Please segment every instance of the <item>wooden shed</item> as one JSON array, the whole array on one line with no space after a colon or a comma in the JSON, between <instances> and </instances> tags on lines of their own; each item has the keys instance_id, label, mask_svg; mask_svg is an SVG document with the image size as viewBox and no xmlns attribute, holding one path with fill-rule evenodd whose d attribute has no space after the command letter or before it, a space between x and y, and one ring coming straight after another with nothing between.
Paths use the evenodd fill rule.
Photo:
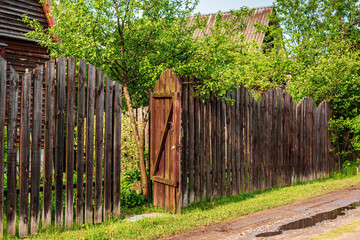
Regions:
<instances>
[{"instance_id":1,"label":"wooden shed","mask_svg":"<svg viewBox=\"0 0 360 240\"><path fill-rule=\"evenodd\" d=\"M31 19L35 19L39 21L43 27L47 28L55 23L51 17L48 17L49 7L47 4L41 3L37 0L0 0L0 42L1 54L8 62L21 76L25 71L27 69L31 70L42 64L50 59L47 49L36 43L34 39L27 38L24 34L32 30L30 27L23 23L22 18L25 14Z\"/></svg>"}]
</instances>

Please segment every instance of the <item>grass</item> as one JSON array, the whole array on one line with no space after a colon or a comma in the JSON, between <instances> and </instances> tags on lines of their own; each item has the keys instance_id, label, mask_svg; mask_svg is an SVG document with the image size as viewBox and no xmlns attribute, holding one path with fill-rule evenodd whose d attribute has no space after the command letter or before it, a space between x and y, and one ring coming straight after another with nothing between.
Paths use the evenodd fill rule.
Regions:
<instances>
[{"instance_id":1,"label":"grass","mask_svg":"<svg viewBox=\"0 0 360 240\"><path fill-rule=\"evenodd\" d=\"M176 234L203 227L208 225L230 220L259 211L288 204L332 192L360 185L360 175L345 178L335 177L304 183L300 183L290 187L281 187L265 191L256 191L251 193L241 194L232 197L215 199L212 201L202 201L184 209L182 215L170 214L166 214L161 217L149 218L134 222L127 222L120 220L112 220L99 225L84 225L73 230L69 231L61 231L53 229L41 232L36 236L30 238L33 239L70 239L74 240L87 239L152 239ZM151 208L142 207L134 210L128 210L128 214L134 213L155 212L162 212L162 210Z\"/></svg>"},{"instance_id":2,"label":"grass","mask_svg":"<svg viewBox=\"0 0 360 240\"><path fill-rule=\"evenodd\" d=\"M360 232L359 225L360 227L360 220L356 220L349 224L338 227L332 230L326 234L322 236L313 238L310 240L315 240L332 239L338 238L340 237L347 233L349 233Z\"/></svg>"}]
</instances>

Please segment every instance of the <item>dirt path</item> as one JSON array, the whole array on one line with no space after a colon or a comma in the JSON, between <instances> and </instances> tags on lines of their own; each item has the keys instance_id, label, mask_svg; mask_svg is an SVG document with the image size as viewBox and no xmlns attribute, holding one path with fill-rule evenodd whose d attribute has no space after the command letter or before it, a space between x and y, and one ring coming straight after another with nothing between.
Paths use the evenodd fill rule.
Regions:
<instances>
[{"instance_id":1,"label":"dirt path","mask_svg":"<svg viewBox=\"0 0 360 240\"><path fill-rule=\"evenodd\" d=\"M360 220L360 208L356 207L353 203L360 202L360 186L316 197L308 200L288 205L259 212L246 216L241 217L235 220L214 225L209 226L179 235L173 236L167 239L263 239L310 239L314 237L323 236L335 228L349 224L356 220ZM349 239L360 239L360 232L354 231L355 232L345 234L337 239ZM286 229L277 235L269 237L257 237L258 234L278 231L282 229ZM340 209L353 204L352 208ZM315 224L315 226L301 228L301 227ZM290 228L300 228L296 230L286 230ZM334 216L340 213L339 217ZM330 218L330 220L321 220ZM339 209L336 211L332 210Z\"/></svg>"}]
</instances>

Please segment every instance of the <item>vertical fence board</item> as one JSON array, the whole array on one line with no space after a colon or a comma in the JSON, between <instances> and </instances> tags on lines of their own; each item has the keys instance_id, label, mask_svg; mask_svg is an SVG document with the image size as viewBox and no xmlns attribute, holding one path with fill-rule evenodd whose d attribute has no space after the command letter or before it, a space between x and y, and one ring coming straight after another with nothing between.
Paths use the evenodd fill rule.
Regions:
<instances>
[{"instance_id":1,"label":"vertical fence board","mask_svg":"<svg viewBox=\"0 0 360 240\"><path fill-rule=\"evenodd\" d=\"M67 75L67 109L66 132L66 191L65 214L65 224L67 229L71 229L73 222L73 186L74 158L74 139L75 117L75 103L76 91L75 87L76 69L76 58L68 58Z\"/></svg>"},{"instance_id":2,"label":"vertical fence board","mask_svg":"<svg viewBox=\"0 0 360 240\"><path fill-rule=\"evenodd\" d=\"M221 137L220 135L221 142L220 140L221 150L221 162L220 160L221 168L221 180L220 184L221 196L225 196L226 194L226 169L227 165L226 158L226 105L224 100L223 99L220 103L221 107L221 113L220 111L221 117L221 122L220 129Z\"/></svg>"},{"instance_id":3,"label":"vertical fence board","mask_svg":"<svg viewBox=\"0 0 360 240\"><path fill-rule=\"evenodd\" d=\"M63 170L65 159L65 138L64 134L65 116L65 91L66 57L61 57L57 59L56 81L57 95L56 118L56 140L55 171L55 226L61 228L63 224Z\"/></svg>"},{"instance_id":4,"label":"vertical fence board","mask_svg":"<svg viewBox=\"0 0 360 240\"><path fill-rule=\"evenodd\" d=\"M245 91L244 93L245 88L242 86L236 90L236 95L235 102L236 104L234 109L236 112L234 124L237 126L235 130L235 125L233 130L235 133L234 137L235 139L235 149L236 153L235 157L236 179L236 193L240 193L240 190L245 191L245 162L244 164L245 158L244 133L245 120L244 116L245 116L244 110L245 98Z\"/></svg>"},{"instance_id":5,"label":"vertical fence board","mask_svg":"<svg viewBox=\"0 0 360 240\"><path fill-rule=\"evenodd\" d=\"M4 213L3 214L4 205L3 207L4 200L3 202L4 196L4 166L5 138L5 117L6 95L6 91L7 93L6 84L6 77L7 63L4 58L0 58L0 237L4 236L3 235L3 219Z\"/></svg>"},{"instance_id":6,"label":"vertical fence board","mask_svg":"<svg viewBox=\"0 0 360 240\"><path fill-rule=\"evenodd\" d=\"M227 145L226 146L227 166L226 176L227 188L226 195L229 196L232 194L231 181L232 164L231 151L231 105L232 104L228 103L226 105L226 141Z\"/></svg>"},{"instance_id":7,"label":"vertical fence board","mask_svg":"<svg viewBox=\"0 0 360 240\"><path fill-rule=\"evenodd\" d=\"M250 146L249 139L249 95L247 89L244 89L243 93L244 93L243 99L244 103L244 129L244 154L245 156L243 161L244 167L243 176L244 174L243 180L244 178L244 190L242 191L246 192L249 190L248 187L248 179L250 168L249 170L250 153L249 144Z\"/></svg>"},{"instance_id":8,"label":"vertical fence board","mask_svg":"<svg viewBox=\"0 0 360 240\"><path fill-rule=\"evenodd\" d=\"M231 171L232 179L232 195L237 195L238 193L238 186L237 186L239 174L236 170L237 170L236 165L237 167L236 150L236 141L235 143L236 132L235 130L237 125L239 124L236 120L236 106L237 102L236 95L236 90L232 92L231 97L234 101L231 107L231 117L230 115L231 121L230 125L231 149L231 155L232 173Z\"/></svg>"},{"instance_id":9,"label":"vertical fence board","mask_svg":"<svg viewBox=\"0 0 360 240\"><path fill-rule=\"evenodd\" d=\"M98 223L102 222L102 186L103 158L104 130L103 132L104 104L104 73L98 69L96 71L96 95L95 99L96 109L96 119L95 142L95 180L94 203L94 223ZM107 145L104 146L107 147Z\"/></svg>"},{"instance_id":10,"label":"vertical fence board","mask_svg":"<svg viewBox=\"0 0 360 240\"><path fill-rule=\"evenodd\" d=\"M105 148L104 171L104 220L110 218L111 216L111 165L112 161L113 143L113 96L114 82L109 78L107 78L106 87L106 108L105 131Z\"/></svg>"},{"instance_id":11,"label":"vertical fence board","mask_svg":"<svg viewBox=\"0 0 360 240\"><path fill-rule=\"evenodd\" d=\"M84 126L86 114L85 102L86 94L86 86L85 88L86 80L86 62L81 59L79 64L78 79L78 85L77 108L77 167L76 165L77 176L76 211L76 223L79 225L83 223L83 195L84 197L83 190L83 184L84 162L84 144L85 140L84 131Z\"/></svg>"},{"instance_id":12,"label":"vertical fence board","mask_svg":"<svg viewBox=\"0 0 360 240\"><path fill-rule=\"evenodd\" d=\"M157 109L158 103L160 101L156 101L153 97L153 93L151 90L150 95L150 107L149 105L150 111L150 159L150 169L151 173L149 174L153 175L154 173L153 167L151 164L154 164L151 160L156 158L157 154L156 149L158 138L159 133L158 129L155 129L154 122L156 120L158 120L159 116L157 115L158 107ZM154 191L153 198L153 204L158 207L158 198L156 193L157 191L158 183L154 181L153 186L153 193ZM154 91L156 90L154 87Z\"/></svg>"},{"instance_id":13,"label":"vertical fence board","mask_svg":"<svg viewBox=\"0 0 360 240\"><path fill-rule=\"evenodd\" d=\"M31 234L35 234L39 228L39 203L40 181L40 176L41 154L41 135L42 113L42 94L43 72L43 65L34 70L35 76L33 80L34 84L34 93L32 128L32 136L31 159L31 199L30 230Z\"/></svg>"},{"instance_id":14,"label":"vertical fence board","mask_svg":"<svg viewBox=\"0 0 360 240\"><path fill-rule=\"evenodd\" d=\"M164 177L168 180L170 176L171 148L172 132L170 129L167 134L165 145L164 154ZM171 211L170 200L170 186L168 185L164 185L164 192L165 196L164 203L166 212L167 211ZM171 92L172 82L170 78L169 70L166 70L165 79L165 93L169 93ZM166 118L168 114L168 112L170 108L171 99L165 98L167 99L164 99L165 104L164 105L165 109L164 110L164 124L170 124ZM173 122L173 119L171 119L170 122Z\"/></svg>"},{"instance_id":15,"label":"vertical fence board","mask_svg":"<svg viewBox=\"0 0 360 240\"><path fill-rule=\"evenodd\" d=\"M195 122L194 115L194 99L193 95L194 89L192 85L190 85L189 92L188 91L189 97L189 145L188 143L189 149L189 204L193 203L195 199L194 186L194 120Z\"/></svg>"},{"instance_id":16,"label":"vertical fence board","mask_svg":"<svg viewBox=\"0 0 360 240\"><path fill-rule=\"evenodd\" d=\"M206 111L206 107L205 103L200 102L200 115L201 113L200 119L201 117L200 124L200 128L201 126L200 133L201 154L200 161L200 170L201 168L200 177L200 198L203 199L205 198L205 186L206 188L205 179L205 166L206 168L205 161L206 161L205 156L206 149L205 128L205 121L207 121L205 117Z\"/></svg>"},{"instance_id":17,"label":"vertical fence board","mask_svg":"<svg viewBox=\"0 0 360 240\"><path fill-rule=\"evenodd\" d=\"M53 162L54 158L53 154L53 150L55 146L54 142L55 132L55 68L55 61L53 60L46 63L45 66L46 71L45 74L46 87L45 108L45 138L44 161L43 198L43 207L42 226L46 228L50 227L51 223L51 212L52 188L53 166Z\"/></svg>"},{"instance_id":18,"label":"vertical fence board","mask_svg":"<svg viewBox=\"0 0 360 240\"><path fill-rule=\"evenodd\" d=\"M194 117L195 121L194 136L194 144L195 148L194 157L195 162L194 173L194 180L195 188L194 186L195 196L195 201L201 200L200 199L200 150L201 152L200 145L200 102L199 98L195 98L194 105Z\"/></svg>"},{"instance_id":19,"label":"vertical fence board","mask_svg":"<svg viewBox=\"0 0 360 240\"><path fill-rule=\"evenodd\" d=\"M183 86L182 103L182 132L183 130L182 139L182 160L181 164L182 168L182 174L181 179L182 179L181 183L182 187L181 186L182 192L182 207L184 207L188 205L188 163L189 159L188 154L188 129L189 119L188 106L189 108L188 101L189 97L188 93L189 85L187 84Z\"/></svg>"},{"instance_id":20,"label":"vertical fence board","mask_svg":"<svg viewBox=\"0 0 360 240\"><path fill-rule=\"evenodd\" d=\"M216 119L217 120L216 125L216 172L216 183L215 181L216 187L216 191L217 195L215 196L221 196L222 190L221 186L222 184L222 173L221 175L222 169L221 149L221 142L222 144L221 137L221 105L222 107L221 101L217 100L217 104Z\"/></svg>"},{"instance_id":21,"label":"vertical fence board","mask_svg":"<svg viewBox=\"0 0 360 240\"><path fill-rule=\"evenodd\" d=\"M21 104L21 118L20 141L20 179L19 178L20 186L19 209L19 235L21 238L28 236L28 219L29 197L29 169L30 147L30 102L31 80L31 75L33 75L29 72L24 75L22 81Z\"/></svg>"},{"instance_id":22,"label":"vertical fence board","mask_svg":"<svg viewBox=\"0 0 360 240\"><path fill-rule=\"evenodd\" d=\"M94 143L94 114L95 108L94 110L95 102L95 67L90 64L88 66L87 93L87 107L86 130L86 183L85 190L86 188L85 195L85 223L93 223L93 177Z\"/></svg>"},{"instance_id":23,"label":"vertical fence board","mask_svg":"<svg viewBox=\"0 0 360 240\"><path fill-rule=\"evenodd\" d=\"M211 112L210 99L207 99L206 103L205 114L205 151L206 171L206 197L209 198L211 197L211 156L210 152L211 146L211 138L210 140L211 134Z\"/></svg>"},{"instance_id":24,"label":"vertical fence board","mask_svg":"<svg viewBox=\"0 0 360 240\"><path fill-rule=\"evenodd\" d=\"M16 202L17 197L16 188L16 177L17 155L16 138L17 140L17 116L18 106L19 84L19 76L12 67L10 67L11 75L10 73L9 90L9 106L8 110L9 114L8 117L7 136L8 140L7 173L7 209L6 213L7 225L7 235L10 237L15 235L16 229L16 220L17 206Z\"/></svg>"},{"instance_id":25,"label":"vertical fence board","mask_svg":"<svg viewBox=\"0 0 360 240\"><path fill-rule=\"evenodd\" d=\"M113 203L113 209L114 217L120 217L121 197L121 184L120 180L121 170L121 124L122 118L121 120L122 98L122 87L120 83L115 83L115 87L114 94L115 94L114 101L114 145L113 153L114 164L114 175L113 194L114 198Z\"/></svg>"}]
</instances>

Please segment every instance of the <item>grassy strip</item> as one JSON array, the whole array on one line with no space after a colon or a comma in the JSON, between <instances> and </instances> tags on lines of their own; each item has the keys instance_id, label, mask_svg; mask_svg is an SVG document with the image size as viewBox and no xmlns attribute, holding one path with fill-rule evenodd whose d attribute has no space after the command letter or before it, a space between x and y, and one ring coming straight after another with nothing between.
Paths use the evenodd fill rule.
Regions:
<instances>
[{"instance_id":1,"label":"grassy strip","mask_svg":"<svg viewBox=\"0 0 360 240\"><path fill-rule=\"evenodd\" d=\"M338 238L340 237L347 233L349 233L360 232L359 225L360 227L360 220L356 220L349 224L338 227L332 230L325 235L318 237L313 238L310 240L315 240L332 239Z\"/></svg>"},{"instance_id":2,"label":"grassy strip","mask_svg":"<svg viewBox=\"0 0 360 240\"><path fill-rule=\"evenodd\" d=\"M213 201L204 201L184 209L183 214L179 215L174 215L170 214L160 217L143 219L137 222L111 221L98 225L87 225L80 229L64 232L52 229L40 233L31 239L72 239L76 240L85 239L152 239L180 233L213 224L234 219L238 217L262 210L280 206L317 196L355 186L360 185L360 175L346 178L335 178L318 180L289 187L281 187L263 192L259 191L251 193L237 195L233 197L217 199Z\"/></svg>"}]
</instances>

